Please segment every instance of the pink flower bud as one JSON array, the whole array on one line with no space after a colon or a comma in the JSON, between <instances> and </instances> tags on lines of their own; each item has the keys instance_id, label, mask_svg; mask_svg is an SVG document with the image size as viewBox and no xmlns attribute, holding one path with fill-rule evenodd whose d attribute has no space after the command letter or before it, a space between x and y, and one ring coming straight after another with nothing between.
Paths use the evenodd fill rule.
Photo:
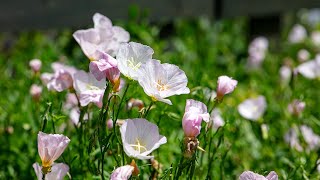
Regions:
<instances>
[{"instance_id":1,"label":"pink flower bud","mask_svg":"<svg viewBox=\"0 0 320 180\"><path fill-rule=\"evenodd\" d=\"M110 178L112 180L122 180L129 179L129 178L132 174L134 170L134 167L130 165L124 165L126 166L122 166L113 171Z\"/></svg>"},{"instance_id":2,"label":"pink flower bud","mask_svg":"<svg viewBox=\"0 0 320 180\"><path fill-rule=\"evenodd\" d=\"M209 113L207 113L207 109L206 105L201 102L190 99L188 99L186 105L185 109L185 113L183 117L182 124L185 136L188 137L195 137L199 135L200 133L201 128L201 124L202 120L203 120L207 122L209 121Z\"/></svg>"},{"instance_id":3,"label":"pink flower bud","mask_svg":"<svg viewBox=\"0 0 320 180\"><path fill-rule=\"evenodd\" d=\"M218 78L217 87L217 99L220 100L222 99L225 94L229 94L229 93L233 92L238 82L227 76L221 76Z\"/></svg>"},{"instance_id":4,"label":"pink flower bud","mask_svg":"<svg viewBox=\"0 0 320 180\"><path fill-rule=\"evenodd\" d=\"M113 127L113 123L112 119L109 119L107 122L107 127L110 131Z\"/></svg>"},{"instance_id":5,"label":"pink flower bud","mask_svg":"<svg viewBox=\"0 0 320 180\"><path fill-rule=\"evenodd\" d=\"M39 72L42 64L41 60L37 59L32 59L29 63L29 65L34 72Z\"/></svg>"},{"instance_id":6,"label":"pink flower bud","mask_svg":"<svg viewBox=\"0 0 320 180\"><path fill-rule=\"evenodd\" d=\"M138 99L131 98L127 104L127 110L131 110L132 108L137 107L140 111L144 106L144 105L143 101L142 101Z\"/></svg>"},{"instance_id":7,"label":"pink flower bud","mask_svg":"<svg viewBox=\"0 0 320 180\"><path fill-rule=\"evenodd\" d=\"M42 91L42 87L35 84L33 84L30 89L30 94L35 101L39 101Z\"/></svg>"},{"instance_id":8,"label":"pink flower bud","mask_svg":"<svg viewBox=\"0 0 320 180\"><path fill-rule=\"evenodd\" d=\"M57 134L47 134L39 131L38 136L38 152L42 162L42 167L45 168L50 168L55 160L58 159L63 152L67 146L69 144L70 140L69 138L63 135Z\"/></svg>"}]
</instances>

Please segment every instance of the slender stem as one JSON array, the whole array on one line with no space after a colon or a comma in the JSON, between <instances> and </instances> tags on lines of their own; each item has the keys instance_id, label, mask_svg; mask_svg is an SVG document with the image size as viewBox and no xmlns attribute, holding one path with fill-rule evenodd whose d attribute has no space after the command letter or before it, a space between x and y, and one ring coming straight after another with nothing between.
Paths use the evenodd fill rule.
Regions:
<instances>
[{"instance_id":1,"label":"slender stem","mask_svg":"<svg viewBox=\"0 0 320 180\"><path fill-rule=\"evenodd\" d=\"M151 101L151 102L148 107L145 113L144 114L143 118L147 118L147 114L148 115L151 108L154 103L154 101Z\"/></svg>"}]
</instances>

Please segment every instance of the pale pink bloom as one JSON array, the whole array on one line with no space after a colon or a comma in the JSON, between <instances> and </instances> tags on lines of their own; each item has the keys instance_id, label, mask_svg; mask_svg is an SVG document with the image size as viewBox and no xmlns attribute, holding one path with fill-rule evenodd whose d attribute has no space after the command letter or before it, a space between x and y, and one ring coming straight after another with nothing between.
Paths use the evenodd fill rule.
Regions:
<instances>
[{"instance_id":1,"label":"pale pink bloom","mask_svg":"<svg viewBox=\"0 0 320 180\"><path fill-rule=\"evenodd\" d=\"M305 102L295 99L293 102L288 105L288 111L292 114L298 116L301 114L304 109L306 105Z\"/></svg>"},{"instance_id":2,"label":"pale pink bloom","mask_svg":"<svg viewBox=\"0 0 320 180\"><path fill-rule=\"evenodd\" d=\"M314 45L316 46L320 46L320 31L314 31L313 33L312 31L311 38L311 39Z\"/></svg>"},{"instance_id":3,"label":"pale pink bloom","mask_svg":"<svg viewBox=\"0 0 320 180\"><path fill-rule=\"evenodd\" d=\"M100 81L97 81L95 77L90 73L87 73L83 71L78 71L78 72L74 74L74 87L79 98L80 104L82 106L86 106L90 103L95 103L99 108L101 105L104 92L106 86L106 82L104 79Z\"/></svg>"},{"instance_id":4,"label":"pale pink bloom","mask_svg":"<svg viewBox=\"0 0 320 180\"><path fill-rule=\"evenodd\" d=\"M42 87L38 85L34 84L33 84L30 89L30 94L34 100L38 101L40 98L42 91Z\"/></svg>"},{"instance_id":5,"label":"pale pink bloom","mask_svg":"<svg viewBox=\"0 0 320 180\"><path fill-rule=\"evenodd\" d=\"M266 101L264 96L260 96L256 98L251 98L244 101L240 104L238 106L238 111L242 117L254 121L258 120L263 115L265 111L267 106Z\"/></svg>"},{"instance_id":6,"label":"pale pink bloom","mask_svg":"<svg viewBox=\"0 0 320 180\"><path fill-rule=\"evenodd\" d=\"M128 101L127 106L127 110L131 110L132 108L137 107L140 111L144 106L144 105L143 101L139 99L132 98Z\"/></svg>"},{"instance_id":7,"label":"pale pink bloom","mask_svg":"<svg viewBox=\"0 0 320 180\"><path fill-rule=\"evenodd\" d=\"M285 142L289 144L291 148L293 148L300 152L303 150L302 146L300 144L297 131L295 130L297 129L291 128L285 135L285 137L284 135Z\"/></svg>"},{"instance_id":8,"label":"pale pink bloom","mask_svg":"<svg viewBox=\"0 0 320 180\"><path fill-rule=\"evenodd\" d=\"M47 86L47 85L53 77L53 74L49 73L42 73L40 77L41 81L43 85Z\"/></svg>"},{"instance_id":9,"label":"pale pink bloom","mask_svg":"<svg viewBox=\"0 0 320 180\"><path fill-rule=\"evenodd\" d=\"M69 166L63 163L54 163L51 168L51 172L47 173L45 177L45 180L63 180L66 175L69 171ZM33 166L34 169L38 180L42 180L43 176L42 170L41 166L37 163L34 163Z\"/></svg>"},{"instance_id":10,"label":"pale pink bloom","mask_svg":"<svg viewBox=\"0 0 320 180\"><path fill-rule=\"evenodd\" d=\"M281 80L283 83L289 83L292 75L292 71L291 68L285 65L283 65L280 69L279 71Z\"/></svg>"},{"instance_id":11,"label":"pale pink bloom","mask_svg":"<svg viewBox=\"0 0 320 180\"><path fill-rule=\"evenodd\" d=\"M29 65L34 72L39 72L41 68L42 64L41 60L37 59L32 59L29 63Z\"/></svg>"},{"instance_id":12,"label":"pale pink bloom","mask_svg":"<svg viewBox=\"0 0 320 180\"><path fill-rule=\"evenodd\" d=\"M236 87L238 82L227 76L221 76L218 78L217 85L217 92L216 90L217 95L217 99L221 100L225 94L228 94L234 91L235 87Z\"/></svg>"},{"instance_id":13,"label":"pale pink bloom","mask_svg":"<svg viewBox=\"0 0 320 180\"><path fill-rule=\"evenodd\" d=\"M150 159L154 157L152 156L148 156L152 151L160 147L160 145L165 144L167 141L166 137L159 135L159 131L157 125L151 123L145 119L138 118L136 119L128 119L124 122L120 128L120 130L123 146L125 152L129 157L133 157L139 159Z\"/></svg>"},{"instance_id":14,"label":"pale pink bloom","mask_svg":"<svg viewBox=\"0 0 320 180\"><path fill-rule=\"evenodd\" d=\"M119 167L113 171L111 175L110 180L128 180L132 174L134 170L134 167L130 165L127 165Z\"/></svg>"},{"instance_id":15,"label":"pale pink bloom","mask_svg":"<svg viewBox=\"0 0 320 180\"><path fill-rule=\"evenodd\" d=\"M151 97L153 101L160 101L172 105L170 100L165 98L175 95L185 94L189 94L191 92L187 86L188 81L187 77L184 72L178 66L166 63L162 65L159 61L155 60L150 60L141 66L139 78L138 80L143 89L146 94Z\"/></svg>"},{"instance_id":16,"label":"pale pink bloom","mask_svg":"<svg viewBox=\"0 0 320 180\"><path fill-rule=\"evenodd\" d=\"M80 111L81 110L77 107L73 107L75 108L71 109L69 116L69 117L73 123L75 125L79 125ZM90 118L92 114L90 113L91 114L85 113L87 114L84 114L83 120L86 121Z\"/></svg>"},{"instance_id":17,"label":"pale pink bloom","mask_svg":"<svg viewBox=\"0 0 320 180\"><path fill-rule=\"evenodd\" d=\"M69 138L63 135L57 134L48 134L41 132L39 132L38 135L38 152L42 162L42 167L48 167L52 166L53 162L60 157L60 156L63 152L67 146L69 144L70 140Z\"/></svg>"},{"instance_id":18,"label":"pale pink bloom","mask_svg":"<svg viewBox=\"0 0 320 180\"><path fill-rule=\"evenodd\" d=\"M201 127L201 123L203 119L205 122L209 122L210 115L209 114L207 111L207 109L206 105L199 101L196 101L192 99L187 99L184 116L183 115L182 124L183 129L186 137L195 137L199 135L200 133Z\"/></svg>"},{"instance_id":19,"label":"pale pink bloom","mask_svg":"<svg viewBox=\"0 0 320 180\"><path fill-rule=\"evenodd\" d=\"M298 51L298 59L300 62L304 62L308 60L309 60L310 56L310 54L306 49L302 49Z\"/></svg>"},{"instance_id":20,"label":"pale pink bloom","mask_svg":"<svg viewBox=\"0 0 320 180\"><path fill-rule=\"evenodd\" d=\"M320 136L314 133L312 129L309 127L305 125L302 125L300 128L301 133L305 141L308 145L308 150L314 150L319 148L320 146Z\"/></svg>"},{"instance_id":21,"label":"pale pink bloom","mask_svg":"<svg viewBox=\"0 0 320 180\"><path fill-rule=\"evenodd\" d=\"M306 78L310 79L314 79L320 77L320 55L317 55L315 60L311 60L299 65L296 69L296 71Z\"/></svg>"},{"instance_id":22,"label":"pale pink bloom","mask_svg":"<svg viewBox=\"0 0 320 180\"><path fill-rule=\"evenodd\" d=\"M278 180L278 175L273 171L272 171L265 177L259 174L255 173L251 171L247 171L243 172L239 177L239 180Z\"/></svg>"},{"instance_id":23,"label":"pale pink bloom","mask_svg":"<svg viewBox=\"0 0 320 180\"><path fill-rule=\"evenodd\" d=\"M139 43L133 42L128 42L130 43L125 43L121 44L119 51L117 55L118 67L121 73L125 76L129 78L134 80L138 80L139 74L139 68L140 70L142 64L145 64L148 60L152 59L152 56L154 52L152 48L148 46Z\"/></svg>"},{"instance_id":24,"label":"pale pink bloom","mask_svg":"<svg viewBox=\"0 0 320 180\"><path fill-rule=\"evenodd\" d=\"M267 38L263 37L257 37L251 42L248 49L249 57L248 66L251 67L259 67L263 61L266 55L267 49L268 49L268 45L269 43Z\"/></svg>"},{"instance_id":25,"label":"pale pink bloom","mask_svg":"<svg viewBox=\"0 0 320 180\"><path fill-rule=\"evenodd\" d=\"M60 92L61 92L66 89L72 88L73 82L73 77L72 79L73 74L77 71L76 68L69 66L56 62L54 63L52 63L52 68L54 71L54 73L50 80L49 80L47 84L47 88L50 90L54 90Z\"/></svg>"},{"instance_id":26,"label":"pale pink bloom","mask_svg":"<svg viewBox=\"0 0 320 180\"><path fill-rule=\"evenodd\" d=\"M210 121L212 121L212 127L213 129L217 129L222 126L224 126L225 123L221 115L221 113L219 109L214 109L211 113L210 117Z\"/></svg>"},{"instance_id":27,"label":"pale pink bloom","mask_svg":"<svg viewBox=\"0 0 320 180\"><path fill-rule=\"evenodd\" d=\"M94 28L83 30L79 30L74 33L73 36L80 46L86 56L90 59L96 59L97 55L96 52L101 51L109 54L114 57L118 51L120 44L129 41L130 37L129 33L122 28L117 26L112 26L112 22L106 17L96 12L93 17L94 24Z\"/></svg>"},{"instance_id":28,"label":"pale pink bloom","mask_svg":"<svg viewBox=\"0 0 320 180\"><path fill-rule=\"evenodd\" d=\"M299 43L303 41L307 36L307 32L305 28L301 25L299 24L295 24L297 25L294 25L290 32L289 31L289 35L288 38L289 42L294 43Z\"/></svg>"},{"instance_id":29,"label":"pale pink bloom","mask_svg":"<svg viewBox=\"0 0 320 180\"><path fill-rule=\"evenodd\" d=\"M69 110L70 109L71 109L78 106L78 100L75 94L73 93L68 93L66 96L66 101L64 105L64 108Z\"/></svg>"}]
</instances>

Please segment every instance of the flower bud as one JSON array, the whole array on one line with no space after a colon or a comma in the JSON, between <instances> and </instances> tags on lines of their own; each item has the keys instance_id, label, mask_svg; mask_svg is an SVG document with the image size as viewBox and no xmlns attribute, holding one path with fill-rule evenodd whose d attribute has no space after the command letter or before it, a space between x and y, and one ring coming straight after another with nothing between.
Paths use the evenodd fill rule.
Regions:
<instances>
[{"instance_id":1,"label":"flower bud","mask_svg":"<svg viewBox=\"0 0 320 180\"><path fill-rule=\"evenodd\" d=\"M33 84L30 89L30 94L35 101L39 101L42 91L42 87L35 84Z\"/></svg>"},{"instance_id":2,"label":"flower bud","mask_svg":"<svg viewBox=\"0 0 320 180\"><path fill-rule=\"evenodd\" d=\"M41 60L37 59L32 59L29 63L29 65L33 71L34 73L35 71L35 73L40 71L42 64Z\"/></svg>"},{"instance_id":3,"label":"flower bud","mask_svg":"<svg viewBox=\"0 0 320 180\"><path fill-rule=\"evenodd\" d=\"M229 94L229 93L233 92L238 82L227 76L221 76L218 78L217 87L217 98L218 100L222 100L222 99L225 94Z\"/></svg>"},{"instance_id":4,"label":"flower bud","mask_svg":"<svg viewBox=\"0 0 320 180\"><path fill-rule=\"evenodd\" d=\"M288 105L288 111L292 114L296 116L299 116L302 112L304 109L306 104L304 104L306 103L299 100L295 99L293 102Z\"/></svg>"}]
</instances>

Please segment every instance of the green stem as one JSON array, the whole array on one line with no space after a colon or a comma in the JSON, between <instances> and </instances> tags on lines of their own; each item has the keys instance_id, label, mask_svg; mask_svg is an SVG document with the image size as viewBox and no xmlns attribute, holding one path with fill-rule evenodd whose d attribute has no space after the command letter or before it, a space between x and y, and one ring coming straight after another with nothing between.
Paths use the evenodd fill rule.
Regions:
<instances>
[{"instance_id":1,"label":"green stem","mask_svg":"<svg viewBox=\"0 0 320 180\"><path fill-rule=\"evenodd\" d=\"M154 101L151 101L151 102L148 107L145 113L144 114L143 118L147 118L148 115L151 108L154 103Z\"/></svg>"}]
</instances>

